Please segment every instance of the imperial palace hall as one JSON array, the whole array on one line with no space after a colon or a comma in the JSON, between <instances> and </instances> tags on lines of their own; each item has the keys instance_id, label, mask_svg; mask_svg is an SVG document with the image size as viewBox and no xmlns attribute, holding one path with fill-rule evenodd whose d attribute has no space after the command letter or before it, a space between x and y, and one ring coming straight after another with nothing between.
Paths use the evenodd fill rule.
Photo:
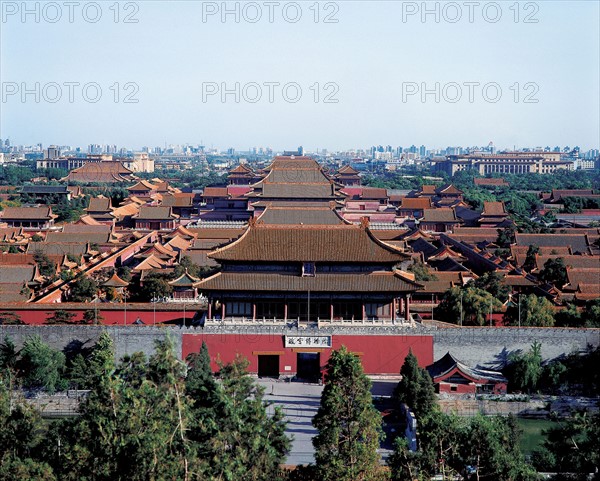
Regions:
<instances>
[{"instance_id":1,"label":"imperial palace hall","mask_svg":"<svg viewBox=\"0 0 600 481\"><path fill-rule=\"evenodd\" d=\"M222 265L220 271L193 284L194 289L208 297L207 319L250 319L257 320L270 319L307 321L330 320L409 320L411 294L422 288L404 270L413 260L399 248L374 237L365 218L359 225L348 223L338 214L344 199L343 186L330 177L315 160L305 157L275 157L264 176L247 194L254 213L244 234L232 243L211 252L207 256Z\"/></svg>"}]
</instances>

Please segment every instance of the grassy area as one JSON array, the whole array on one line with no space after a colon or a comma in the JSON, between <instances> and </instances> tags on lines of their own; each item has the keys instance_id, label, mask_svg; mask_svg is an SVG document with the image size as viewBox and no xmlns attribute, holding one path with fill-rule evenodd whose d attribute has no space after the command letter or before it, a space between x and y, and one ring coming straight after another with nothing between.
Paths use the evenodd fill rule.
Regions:
<instances>
[{"instance_id":1,"label":"grassy area","mask_svg":"<svg viewBox=\"0 0 600 481\"><path fill-rule=\"evenodd\" d=\"M552 421L544 419L532 419L518 418L517 422L519 426L523 431L520 442L521 451L526 455L530 455L534 451L539 448L546 437L542 434L542 430L550 428L556 425L556 423Z\"/></svg>"}]
</instances>

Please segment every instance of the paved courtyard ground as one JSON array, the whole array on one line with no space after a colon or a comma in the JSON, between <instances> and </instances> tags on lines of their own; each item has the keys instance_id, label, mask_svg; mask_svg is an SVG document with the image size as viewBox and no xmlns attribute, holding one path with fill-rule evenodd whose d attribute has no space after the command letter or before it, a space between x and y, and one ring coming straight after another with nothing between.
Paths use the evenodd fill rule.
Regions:
<instances>
[{"instance_id":1,"label":"paved courtyard ground","mask_svg":"<svg viewBox=\"0 0 600 481\"><path fill-rule=\"evenodd\" d=\"M312 425L312 419L316 414L319 407L323 386L299 382L289 382L267 379L259 379L258 383L265 388L265 399L282 409L288 422L286 433L293 437L292 447L285 464L294 465L314 463L314 450L312 444L312 438L317 434ZM375 396L391 395L391 394L398 381L374 381L372 391ZM383 450L382 455L387 456L387 450Z\"/></svg>"}]
</instances>

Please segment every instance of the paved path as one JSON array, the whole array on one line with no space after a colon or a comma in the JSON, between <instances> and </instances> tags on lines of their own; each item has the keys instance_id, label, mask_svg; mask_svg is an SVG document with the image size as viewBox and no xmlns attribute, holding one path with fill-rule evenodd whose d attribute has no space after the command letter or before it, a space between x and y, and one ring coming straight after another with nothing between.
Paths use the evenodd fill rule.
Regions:
<instances>
[{"instance_id":1,"label":"paved path","mask_svg":"<svg viewBox=\"0 0 600 481\"><path fill-rule=\"evenodd\" d=\"M288 422L286 433L293 438L291 449L285 464L294 465L314 463L314 450L312 444L312 439L317 433L312 424L312 419L318 411L323 386L299 382L288 382L266 379L259 379L258 383L265 388L265 399L282 408ZM374 395L390 395L398 381L374 381L372 391ZM380 450L383 456L389 455L388 450Z\"/></svg>"}]
</instances>

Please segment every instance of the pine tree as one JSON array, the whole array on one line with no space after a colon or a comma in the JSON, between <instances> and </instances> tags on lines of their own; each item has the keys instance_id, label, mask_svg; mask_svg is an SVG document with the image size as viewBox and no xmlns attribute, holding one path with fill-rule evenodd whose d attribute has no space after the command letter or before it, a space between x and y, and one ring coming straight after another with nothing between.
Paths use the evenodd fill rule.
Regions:
<instances>
[{"instance_id":1,"label":"pine tree","mask_svg":"<svg viewBox=\"0 0 600 481\"><path fill-rule=\"evenodd\" d=\"M205 459L204 471L207 478L231 481L271 481L276 478L279 468L289 450L290 441L285 434L285 425L283 413L279 408L275 408L272 415L268 414L267 409L270 405L264 401L264 389L258 386L247 372L248 361L238 355L233 362L221 366L219 374L220 381L218 390L219 398L215 408L217 427L215 434L209 442L200 447L200 456Z\"/></svg>"},{"instance_id":2,"label":"pine tree","mask_svg":"<svg viewBox=\"0 0 600 481\"><path fill-rule=\"evenodd\" d=\"M418 419L426 415L434 409L436 405L436 399L435 392L432 380L426 370L418 366L418 360L410 350L405 360L400 372L402 378L394 392L394 396L398 409L400 404L404 403L408 406Z\"/></svg>"},{"instance_id":3,"label":"pine tree","mask_svg":"<svg viewBox=\"0 0 600 481\"><path fill-rule=\"evenodd\" d=\"M324 481L334 480L343 481L365 481L374 479L377 474L379 462L379 455L377 451L382 436L381 417L373 405L370 389L371 383L364 373L359 358L343 347L332 353L328 362L324 388L319 409L312 423L319 432L313 439L317 471L320 479Z\"/></svg>"}]
</instances>

